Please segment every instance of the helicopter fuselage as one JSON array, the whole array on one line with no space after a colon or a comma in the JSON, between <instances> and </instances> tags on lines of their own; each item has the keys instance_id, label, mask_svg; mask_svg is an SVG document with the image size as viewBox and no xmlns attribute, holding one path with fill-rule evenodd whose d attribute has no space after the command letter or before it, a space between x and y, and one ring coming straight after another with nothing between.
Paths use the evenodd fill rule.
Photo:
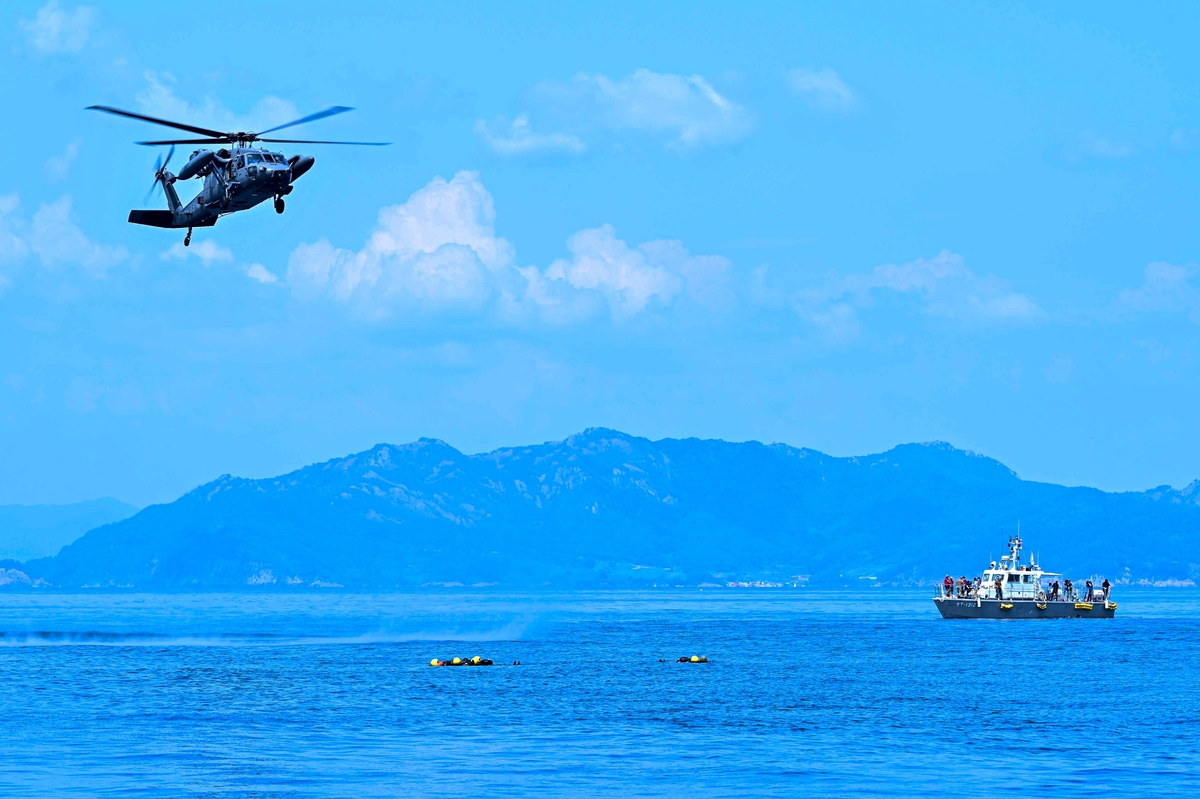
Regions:
<instances>
[{"instance_id":1,"label":"helicopter fuselage","mask_svg":"<svg viewBox=\"0 0 1200 799\"><path fill-rule=\"evenodd\" d=\"M282 198L292 192L292 183L314 164L312 156L293 156L290 160L281 154L258 148L233 147L216 151L196 150L180 174L202 178L203 184L200 192L186 205L181 202L175 189L179 177L168 172L163 174L163 185L168 207L167 211L135 210L130 212L129 222L159 227L179 228L206 227L215 224L219 216L249 209L271 198L276 199L276 209L282 213ZM190 165L199 161L206 162L199 170L189 170Z\"/></svg>"}]
</instances>

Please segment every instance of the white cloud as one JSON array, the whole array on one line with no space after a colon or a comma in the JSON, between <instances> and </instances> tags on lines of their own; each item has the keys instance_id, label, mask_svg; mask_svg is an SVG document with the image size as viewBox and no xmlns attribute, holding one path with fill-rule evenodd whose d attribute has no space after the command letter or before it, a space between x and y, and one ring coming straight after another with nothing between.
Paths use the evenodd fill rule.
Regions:
<instances>
[{"instance_id":1,"label":"white cloud","mask_svg":"<svg viewBox=\"0 0 1200 799\"><path fill-rule=\"evenodd\" d=\"M5 266L23 259L28 252L28 246L18 232L24 225L24 221L18 213L20 204L18 194L0 195L0 293L11 284L12 278Z\"/></svg>"},{"instance_id":2,"label":"white cloud","mask_svg":"<svg viewBox=\"0 0 1200 799\"><path fill-rule=\"evenodd\" d=\"M63 195L58 201L48 204L42 204L32 219L30 245L45 266L53 268L62 265L79 265L95 276L102 276L109 267L125 259L128 253L121 247L112 247L93 243L71 219L72 201L70 195Z\"/></svg>"},{"instance_id":3,"label":"white cloud","mask_svg":"<svg viewBox=\"0 0 1200 799\"><path fill-rule=\"evenodd\" d=\"M1154 262L1145 267L1143 285L1135 289L1126 289L1119 293L1119 304L1130 310L1146 313L1154 312L1177 313L1187 311L1192 321L1200 321L1200 292L1192 285L1191 280L1198 270L1194 265L1177 266L1163 262Z\"/></svg>"},{"instance_id":4,"label":"white cloud","mask_svg":"<svg viewBox=\"0 0 1200 799\"><path fill-rule=\"evenodd\" d=\"M853 274L829 281L825 286L806 289L796 294L793 300L798 311L834 339L846 340L855 336L859 330L858 309L869 307L888 294L918 298L925 314L971 322L1033 322L1045 316L1044 311L1029 296L1012 291L1005 282L993 276L979 277L966 268L960 255L944 251L930 259L920 258L902 265L888 264L877 267L870 272Z\"/></svg>"},{"instance_id":5,"label":"white cloud","mask_svg":"<svg viewBox=\"0 0 1200 799\"><path fill-rule=\"evenodd\" d=\"M857 96L852 90L833 69L825 68L817 70L805 68L788 71L785 76L788 87L794 92L802 96L813 106L830 111L848 111L854 109L859 103Z\"/></svg>"},{"instance_id":6,"label":"white cloud","mask_svg":"<svg viewBox=\"0 0 1200 799\"><path fill-rule=\"evenodd\" d=\"M567 245L572 257L555 261L546 271L546 276L553 280L563 280L575 288L597 290L609 299L616 315L627 316L643 309L653 297L667 304L682 289L683 281L677 274L656 263L641 249L631 250L625 242L616 238L614 228L609 224L598 228L581 231L568 238Z\"/></svg>"},{"instance_id":7,"label":"white cloud","mask_svg":"<svg viewBox=\"0 0 1200 799\"><path fill-rule=\"evenodd\" d=\"M149 115L224 131L255 131L269 128L300 116L292 102L273 96L267 96L257 102L247 115L239 115L232 112L211 96L206 96L201 103L192 103L177 96L174 89L175 79L171 73L148 70L143 73L149 86L135 98L141 111Z\"/></svg>"},{"instance_id":8,"label":"white cloud","mask_svg":"<svg viewBox=\"0 0 1200 799\"><path fill-rule=\"evenodd\" d=\"M173 259L178 260L184 260L190 258L197 258L203 262L206 267L214 262L227 262L233 260L233 253L227 248L223 247L210 239L204 239L186 248L181 242L176 242L167 250L160 254L161 258L165 260Z\"/></svg>"},{"instance_id":9,"label":"white cloud","mask_svg":"<svg viewBox=\"0 0 1200 799\"><path fill-rule=\"evenodd\" d=\"M352 306L369 317L385 317L402 308L428 313L456 310L494 316L509 323L536 319L561 325L592 317L608 305L614 318L623 319L647 309L651 304L669 305L683 299L709 309L727 308L735 302L728 281L729 261L719 256L691 256L678 241L653 241L633 248L618 238L610 225L578 232L568 240L569 257L555 261L548 269L518 266L512 245L496 235L494 201L475 173L460 172L450 181L438 178L412 195L404 204L383 208L365 247L357 252L334 247L327 239L298 246L288 260L287 283L300 300L326 297Z\"/></svg>"},{"instance_id":10,"label":"white cloud","mask_svg":"<svg viewBox=\"0 0 1200 799\"><path fill-rule=\"evenodd\" d=\"M252 279L260 283L276 283L279 278L260 263L252 263L247 269L247 275Z\"/></svg>"},{"instance_id":11,"label":"white cloud","mask_svg":"<svg viewBox=\"0 0 1200 799\"><path fill-rule=\"evenodd\" d=\"M651 241L634 248L616 237L615 230L611 225L580 231L567 240L570 258L555 260L544 273L548 280L562 281L576 289L597 291L607 299L615 318L627 317L642 311L654 300L667 306L683 291L703 306L724 306L730 304L732 296L725 284L730 263L721 256L691 256L679 241Z\"/></svg>"},{"instance_id":12,"label":"white cloud","mask_svg":"<svg viewBox=\"0 0 1200 799\"><path fill-rule=\"evenodd\" d=\"M749 133L753 127L753 118L747 110L720 94L704 77L657 73L644 69L639 69L624 78L613 79L603 75L580 74L568 82L547 81L537 87L533 98L544 106L549 114L564 117L585 130L628 131L668 135L670 147L685 150L735 141Z\"/></svg>"},{"instance_id":13,"label":"white cloud","mask_svg":"<svg viewBox=\"0 0 1200 799\"><path fill-rule=\"evenodd\" d=\"M46 173L52 181L61 181L66 179L73 164L77 158L81 143L81 139L76 139L67 145L64 153L49 158L45 164Z\"/></svg>"},{"instance_id":14,"label":"white cloud","mask_svg":"<svg viewBox=\"0 0 1200 799\"><path fill-rule=\"evenodd\" d=\"M510 243L494 235L495 213L492 198L474 172L460 172L449 182L439 177L412 195L404 204L382 208L366 246L359 252L337 249L325 240L299 246L289 259L287 281L300 297L327 294L342 302L355 301L374 315L387 315L393 305L417 304L427 308L465 307L478 309L495 287L495 279L512 266L513 253Z\"/></svg>"},{"instance_id":15,"label":"white cloud","mask_svg":"<svg viewBox=\"0 0 1200 799\"><path fill-rule=\"evenodd\" d=\"M18 235L18 231L23 227L23 221L19 214L20 200L17 194L0 195L0 261L15 261L25 256L28 252L28 247L25 241Z\"/></svg>"},{"instance_id":16,"label":"white cloud","mask_svg":"<svg viewBox=\"0 0 1200 799\"><path fill-rule=\"evenodd\" d=\"M91 30L98 18L96 11L86 6L77 6L74 10L69 12L61 8L57 0L52 0L37 11L33 20L21 19L19 24L31 46L39 53L50 54L81 51L86 44Z\"/></svg>"},{"instance_id":17,"label":"white cloud","mask_svg":"<svg viewBox=\"0 0 1200 799\"><path fill-rule=\"evenodd\" d=\"M495 152L505 155L518 155L536 152L557 152L580 153L586 150L586 146L581 139L573 135L562 133L535 133L530 129L528 115L520 115L506 126L499 126L504 129L496 133L491 125L484 120L476 121L476 131Z\"/></svg>"}]
</instances>

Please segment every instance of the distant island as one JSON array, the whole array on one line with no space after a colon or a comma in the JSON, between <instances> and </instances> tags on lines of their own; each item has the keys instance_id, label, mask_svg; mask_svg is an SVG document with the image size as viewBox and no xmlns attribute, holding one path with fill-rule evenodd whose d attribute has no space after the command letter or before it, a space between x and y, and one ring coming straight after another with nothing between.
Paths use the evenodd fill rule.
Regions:
<instances>
[{"instance_id":1,"label":"distant island","mask_svg":"<svg viewBox=\"0 0 1200 799\"><path fill-rule=\"evenodd\" d=\"M127 518L135 514L139 509L111 498L103 498L83 502L60 505L14 505L0 506L0 559L21 561L55 555L62 547L75 541L90 529Z\"/></svg>"},{"instance_id":2,"label":"distant island","mask_svg":"<svg viewBox=\"0 0 1200 799\"><path fill-rule=\"evenodd\" d=\"M263 591L464 587L537 588L770 585L831 587L929 584L947 573L974 575L1021 524L1024 541L1054 570L1077 576L1104 575L1118 584L1194 585L1200 578L1200 480L1178 491L1166 486L1143 492L1112 493L1022 480L1002 463L942 443L906 444L877 455L844 458L778 444L691 439L654 441L595 427L561 441L468 456L438 439L387 445L261 480L222 476L169 504L150 506L130 517L94 528L53 557L0 562L8 588Z\"/></svg>"}]
</instances>

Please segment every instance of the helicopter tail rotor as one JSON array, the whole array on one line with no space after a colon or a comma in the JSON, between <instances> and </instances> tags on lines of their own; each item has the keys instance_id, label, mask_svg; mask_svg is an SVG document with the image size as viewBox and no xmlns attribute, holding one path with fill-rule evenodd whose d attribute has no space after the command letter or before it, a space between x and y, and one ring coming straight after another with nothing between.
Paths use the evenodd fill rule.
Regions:
<instances>
[{"instance_id":1,"label":"helicopter tail rotor","mask_svg":"<svg viewBox=\"0 0 1200 799\"><path fill-rule=\"evenodd\" d=\"M161 191L162 185L166 177L166 170L175 150L175 146L172 145L164 161L160 153L156 158L154 174L154 180L151 187L145 196L144 202L149 203L156 190Z\"/></svg>"}]
</instances>

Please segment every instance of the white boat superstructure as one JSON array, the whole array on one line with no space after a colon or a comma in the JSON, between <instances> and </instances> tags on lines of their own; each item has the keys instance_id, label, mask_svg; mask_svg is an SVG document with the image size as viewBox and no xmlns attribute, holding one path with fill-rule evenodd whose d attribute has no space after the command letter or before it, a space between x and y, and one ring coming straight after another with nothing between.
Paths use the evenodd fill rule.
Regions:
<instances>
[{"instance_id":1,"label":"white boat superstructure","mask_svg":"<svg viewBox=\"0 0 1200 799\"><path fill-rule=\"evenodd\" d=\"M1043 578L1062 577L1060 573L1044 571L1036 562L1032 554L1028 563L1022 563L1022 541L1019 534L1009 539L1010 550L1008 554L1001 557L999 566L995 560L991 562L989 568L984 571L979 589L979 597L987 599L1012 599L1045 600L1046 596ZM976 593L972 589L972 597Z\"/></svg>"}]
</instances>

